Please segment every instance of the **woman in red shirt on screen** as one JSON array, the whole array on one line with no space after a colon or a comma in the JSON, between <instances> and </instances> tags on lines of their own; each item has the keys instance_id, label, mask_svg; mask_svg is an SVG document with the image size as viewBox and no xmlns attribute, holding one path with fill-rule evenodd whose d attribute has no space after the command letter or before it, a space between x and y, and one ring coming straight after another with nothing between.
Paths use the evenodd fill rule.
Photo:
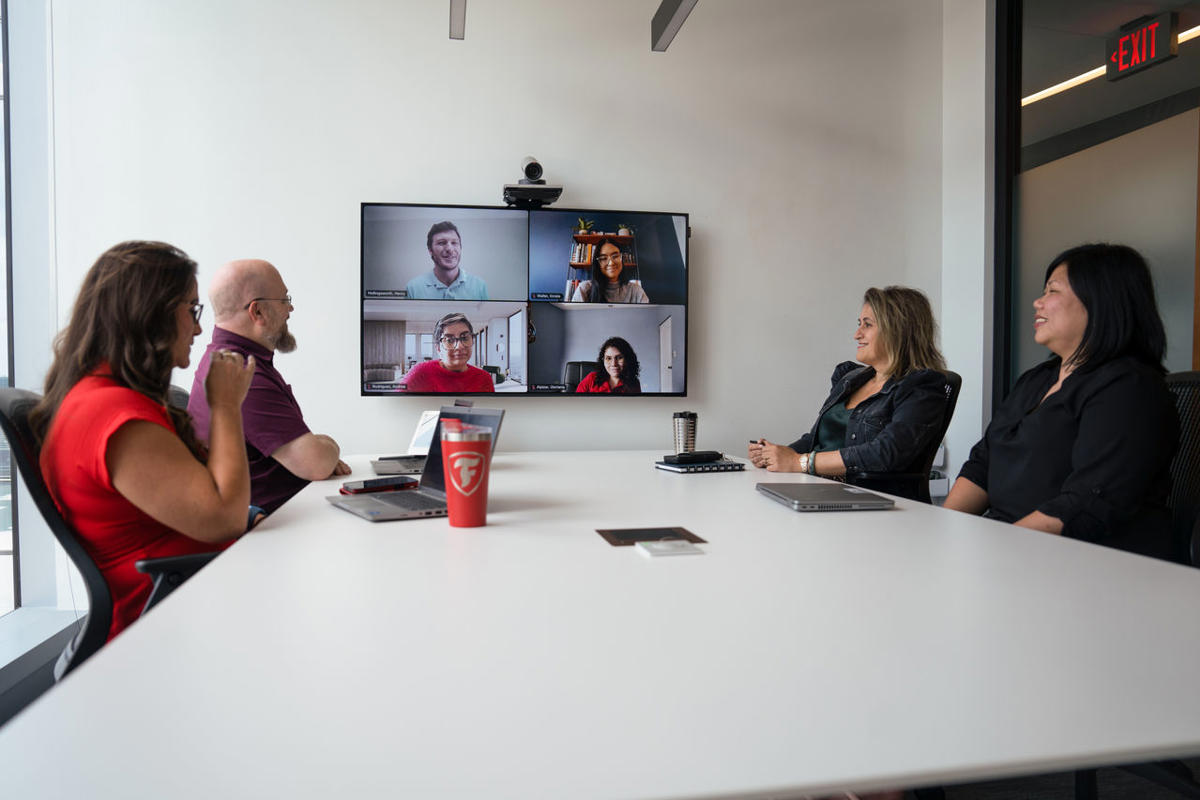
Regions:
<instances>
[{"instance_id":1,"label":"woman in red shirt on screen","mask_svg":"<svg viewBox=\"0 0 1200 800\"><path fill-rule=\"evenodd\" d=\"M639 377L640 367L637 357L629 343L621 337L611 337L604 342L600 349L597 361L598 369L590 373L581 381L576 389L576 393L594 393L637 394L641 392Z\"/></svg>"},{"instance_id":2,"label":"woman in red shirt on screen","mask_svg":"<svg viewBox=\"0 0 1200 800\"><path fill-rule=\"evenodd\" d=\"M134 568L137 560L219 550L246 530L250 483L240 409L254 372L254 360L223 350L215 357L204 388L214 416L208 452L196 439L187 411L170 407L167 400L172 368L188 366L193 338L201 332L195 263L180 250L164 243L135 241L118 244L100 256L85 277L67 327L58 336L43 398L31 414L31 426L42 443L39 466L54 501L106 579L114 602L110 640L138 617L151 590L151 579Z\"/></svg>"},{"instance_id":3,"label":"woman in red shirt on screen","mask_svg":"<svg viewBox=\"0 0 1200 800\"><path fill-rule=\"evenodd\" d=\"M470 364L474 342L473 328L467 317L460 313L451 313L444 316L436 323L433 334L434 341L440 355L440 361L426 361L412 367L404 377L403 389L411 392L450 393L495 392L493 377L486 371Z\"/></svg>"}]
</instances>

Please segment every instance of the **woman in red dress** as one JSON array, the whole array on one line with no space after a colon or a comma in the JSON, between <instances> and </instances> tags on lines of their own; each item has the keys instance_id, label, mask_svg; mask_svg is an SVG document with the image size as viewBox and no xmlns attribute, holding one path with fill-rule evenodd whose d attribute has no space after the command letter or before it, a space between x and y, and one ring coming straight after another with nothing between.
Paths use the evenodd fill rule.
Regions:
<instances>
[{"instance_id":1,"label":"woman in red dress","mask_svg":"<svg viewBox=\"0 0 1200 800\"><path fill-rule=\"evenodd\" d=\"M223 350L214 359L204 388L213 413L209 450L197 441L187 412L167 403L172 368L188 367L193 338L201 332L196 265L185 253L165 243L134 241L116 245L101 255L86 275L69 322L56 340L54 361L47 375L43 399L31 413L31 426L42 443L39 466L57 505L106 579L114 602L110 640L138 617L151 589L151 579L134 568L137 560L219 550L246 531L250 484L240 410L254 371L254 360Z\"/></svg>"}]
</instances>

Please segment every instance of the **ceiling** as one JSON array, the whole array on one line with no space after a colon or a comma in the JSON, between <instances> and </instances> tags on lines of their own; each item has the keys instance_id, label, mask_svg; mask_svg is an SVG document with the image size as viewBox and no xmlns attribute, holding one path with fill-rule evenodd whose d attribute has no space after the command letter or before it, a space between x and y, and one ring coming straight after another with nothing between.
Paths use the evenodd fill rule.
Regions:
<instances>
[{"instance_id":1,"label":"ceiling","mask_svg":"<svg viewBox=\"0 0 1200 800\"><path fill-rule=\"evenodd\" d=\"M1200 0L1164 0L1160 2L1130 2L1123 0L1027 0L1022 6L1022 97L1105 64L1106 38L1124 24L1143 16L1178 11L1180 32L1200 24ZM1180 45L1179 57L1116 82L1098 79L1025 107L1021 117L1022 145L1027 145L1146 104L1200 86L1200 38Z\"/></svg>"}]
</instances>

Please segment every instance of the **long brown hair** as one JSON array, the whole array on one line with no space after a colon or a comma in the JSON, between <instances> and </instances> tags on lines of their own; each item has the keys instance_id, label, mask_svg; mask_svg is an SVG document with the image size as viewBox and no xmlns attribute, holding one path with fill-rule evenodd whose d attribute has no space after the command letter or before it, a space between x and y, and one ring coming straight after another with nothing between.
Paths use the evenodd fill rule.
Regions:
<instances>
[{"instance_id":1,"label":"long brown hair","mask_svg":"<svg viewBox=\"0 0 1200 800\"><path fill-rule=\"evenodd\" d=\"M181 250L163 242L129 241L113 246L98 258L85 276L67 327L55 338L54 359L46 378L43 398L29 415L35 436L43 440L66 394L82 379L106 362L113 380L167 408L178 435L198 458L205 459L204 448L197 440L187 411L168 404L168 389L174 361L172 351L178 334L176 311L179 303L188 301L187 294L196 275L197 264Z\"/></svg>"},{"instance_id":2,"label":"long brown hair","mask_svg":"<svg viewBox=\"0 0 1200 800\"><path fill-rule=\"evenodd\" d=\"M923 293L915 289L899 286L889 286L882 289L872 287L866 291L863 300L874 311L884 349L891 359L890 377L898 379L916 370L925 369L945 370L945 361L936 344L937 326L928 300Z\"/></svg>"}]
</instances>

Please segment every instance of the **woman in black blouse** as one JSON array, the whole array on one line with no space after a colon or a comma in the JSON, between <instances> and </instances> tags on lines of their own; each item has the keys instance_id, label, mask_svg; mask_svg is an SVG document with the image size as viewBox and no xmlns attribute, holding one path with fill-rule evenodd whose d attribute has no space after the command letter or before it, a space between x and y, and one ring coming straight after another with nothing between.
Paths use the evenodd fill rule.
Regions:
<instances>
[{"instance_id":1,"label":"woman in black blouse","mask_svg":"<svg viewBox=\"0 0 1200 800\"><path fill-rule=\"evenodd\" d=\"M920 468L928 449L935 445L947 402L944 360L935 343L936 325L927 298L919 290L892 285L883 289L871 288L865 293L855 336L857 361L838 364L831 378L832 388L810 432L788 446L761 439L748 445L748 456L751 462L770 471L799 472L839 477L851 470L884 473L905 472Z\"/></svg>"},{"instance_id":2,"label":"woman in black blouse","mask_svg":"<svg viewBox=\"0 0 1200 800\"><path fill-rule=\"evenodd\" d=\"M1170 487L1168 469L1179 438L1174 403L1163 379L1166 339L1146 261L1133 249L1120 245L1093 244L1069 249L1054 259L1046 271L1044 292L1034 303L1034 339L1052 352L1053 357L1023 374L993 417L982 440L974 447L944 505L948 508L988 516L1021 526L1159 557L1171 556L1170 519L1164 504Z\"/></svg>"}]
</instances>

